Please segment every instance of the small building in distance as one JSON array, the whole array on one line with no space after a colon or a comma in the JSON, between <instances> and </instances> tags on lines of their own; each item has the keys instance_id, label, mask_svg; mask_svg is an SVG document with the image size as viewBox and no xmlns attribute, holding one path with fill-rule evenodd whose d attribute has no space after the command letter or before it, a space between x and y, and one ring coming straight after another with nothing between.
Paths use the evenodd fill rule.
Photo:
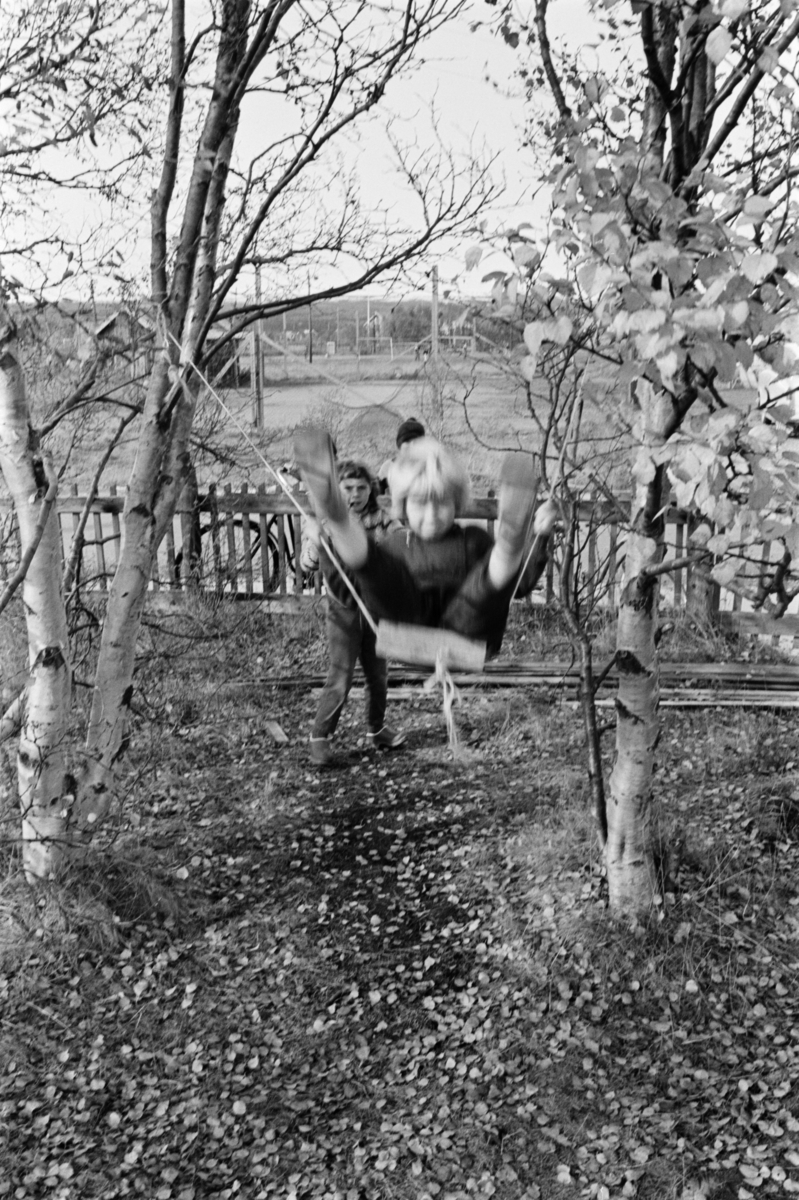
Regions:
<instances>
[{"instance_id":1,"label":"small building in distance","mask_svg":"<svg viewBox=\"0 0 799 1200\"><path fill-rule=\"evenodd\" d=\"M102 377L107 386L119 385L128 382L144 382L152 371L155 353L155 325L150 316L144 312L122 307L108 314L92 331L86 327L80 336L79 355L83 358L89 358L97 347L106 357L108 366Z\"/></svg>"}]
</instances>

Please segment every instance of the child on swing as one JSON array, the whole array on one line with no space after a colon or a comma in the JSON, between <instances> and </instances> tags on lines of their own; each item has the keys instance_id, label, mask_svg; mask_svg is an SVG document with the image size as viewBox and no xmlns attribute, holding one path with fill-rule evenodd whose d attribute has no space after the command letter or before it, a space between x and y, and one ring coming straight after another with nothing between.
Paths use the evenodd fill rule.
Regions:
<instances>
[{"instance_id":1,"label":"child on swing","mask_svg":"<svg viewBox=\"0 0 799 1200\"><path fill-rule=\"evenodd\" d=\"M529 456L508 455L502 469L495 540L482 527L459 527L454 519L466 506L470 493L469 476L453 454L430 436L414 440L392 474L393 506L402 508L409 528L395 531L379 545L369 540L359 522L353 521L339 494L330 440L324 431L310 430L299 437L294 449L316 512L342 562L351 570L367 608L377 618L452 630L468 638L485 642L489 657L500 650L512 596L529 592L542 575L547 559L546 542L558 516L553 501L547 501L533 514L538 483ZM536 537L534 550L520 580L530 529Z\"/></svg>"},{"instance_id":2,"label":"child on swing","mask_svg":"<svg viewBox=\"0 0 799 1200\"><path fill-rule=\"evenodd\" d=\"M344 580L319 541L318 528L312 528L302 543L301 564L304 571L314 571L321 565L327 589L326 620L329 666L312 727L310 741L310 761L319 768L333 766L334 758L330 743L351 688L357 660L361 661L366 689L367 740L370 746L393 750L404 743L405 737L385 723L388 673L386 660L376 655L375 634L365 620ZM343 509L369 540L382 538L399 523L377 504L375 483L365 463L347 460L337 465L336 474Z\"/></svg>"}]
</instances>

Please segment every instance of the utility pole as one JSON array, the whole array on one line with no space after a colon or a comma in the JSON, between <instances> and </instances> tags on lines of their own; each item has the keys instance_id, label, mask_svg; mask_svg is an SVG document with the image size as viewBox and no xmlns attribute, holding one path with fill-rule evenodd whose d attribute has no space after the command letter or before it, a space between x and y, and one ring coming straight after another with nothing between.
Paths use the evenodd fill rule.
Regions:
<instances>
[{"instance_id":1,"label":"utility pole","mask_svg":"<svg viewBox=\"0 0 799 1200\"><path fill-rule=\"evenodd\" d=\"M309 364L313 362L313 336L312 313L311 290L311 278L309 272L308 277L308 289L309 301L308 305L309 313L308 312L309 326L308 357Z\"/></svg>"},{"instance_id":2,"label":"utility pole","mask_svg":"<svg viewBox=\"0 0 799 1200\"><path fill-rule=\"evenodd\" d=\"M252 376L254 407L253 416L254 425L258 430L263 429L264 425L263 396L263 381L262 374L263 368L261 342L261 323L260 306L262 297L261 286L261 270L260 263L256 262L255 269L255 300L260 312L254 326L253 337L253 361Z\"/></svg>"},{"instance_id":3,"label":"utility pole","mask_svg":"<svg viewBox=\"0 0 799 1200\"><path fill-rule=\"evenodd\" d=\"M433 399L433 411L439 425L438 434L442 432L441 427L443 420L442 401L440 384L439 339L439 320L438 267L434 266L431 272L432 295L431 310L431 376Z\"/></svg>"}]
</instances>

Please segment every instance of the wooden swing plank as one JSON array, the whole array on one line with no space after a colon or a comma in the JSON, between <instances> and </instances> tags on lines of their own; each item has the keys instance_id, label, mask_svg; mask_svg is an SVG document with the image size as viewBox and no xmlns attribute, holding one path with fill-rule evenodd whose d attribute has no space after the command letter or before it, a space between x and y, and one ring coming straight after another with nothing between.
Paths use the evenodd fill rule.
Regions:
<instances>
[{"instance_id":1,"label":"wooden swing plank","mask_svg":"<svg viewBox=\"0 0 799 1200\"><path fill-rule=\"evenodd\" d=\"M441 655L444 666L449 670L481 672L485 664L486 644L468 639L459 634L449 630L391 622L381 620L378 625L376 650L379 656L397 661L434 667Z\"/></svg>"}]
</instances>

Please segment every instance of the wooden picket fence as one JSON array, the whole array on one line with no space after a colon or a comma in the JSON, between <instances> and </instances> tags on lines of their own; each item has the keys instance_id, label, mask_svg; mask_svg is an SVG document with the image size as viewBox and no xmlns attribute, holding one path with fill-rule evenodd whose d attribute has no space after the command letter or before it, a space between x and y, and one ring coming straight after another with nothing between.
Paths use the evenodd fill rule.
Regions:
<instances>
[{"instance_id":1,"label":"wooden picket fence","mask_svg":"<svg viewBox=\"0 0 799 1200\"><path fill-rule=\"evenodd\" d=\"M231 599L268 601L281 608L295 609L319 596L324 589L319 571L306 577L299 562L304 518L288 496L263 484L253 487L244 482L239 487L210 485L205 493L182 499L160 548L150 584L151 591L179 595L189 589ZM586 600L614 610L623 568L625 531L616 505L586 497L578 505L580 541L580 572ZM107 591L119 554L124 495L115 488L91 503L77 579L81 587L96 591ZM716 588L715 605L728 622L777 637L799 637L799 617L793 613L777 621L756 613L737 595ZM70 494L60 496L57 503L65 561L87 501L73 486ZM673 508L666 514L668 557L681 558L686 553L689 516ZM686 602L690 569L684 566L661 577L663 606L679 608ZM496 516L496 498L474 498L462 520L484 525L491 534ZM555 555L533 600L537 603L551 603L559 588L558 561ZM0 512L9 548L12 519L9 500L0 501ZM13 570L17 550L7 548L2 565L6 576ZM308 509L307 496L299 489L294 495L302 510Z\"/></svg>"}]
</instances>

